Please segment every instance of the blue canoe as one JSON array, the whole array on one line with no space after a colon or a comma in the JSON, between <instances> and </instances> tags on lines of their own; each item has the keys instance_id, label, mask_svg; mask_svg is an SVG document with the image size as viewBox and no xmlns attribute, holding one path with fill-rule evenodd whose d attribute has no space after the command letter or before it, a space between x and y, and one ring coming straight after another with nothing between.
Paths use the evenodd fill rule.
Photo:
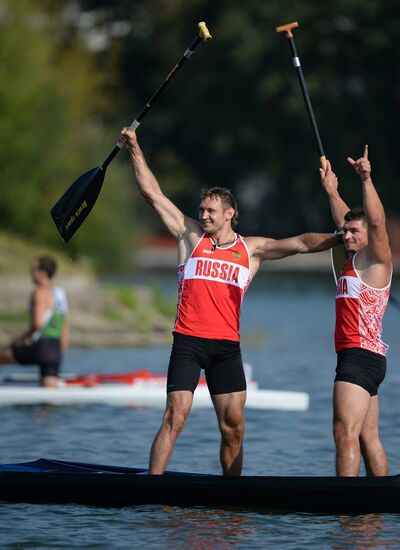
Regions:
<instances>
[{"instance_id":1,"label":"blue canoe","mask_svg":"<svg viewBox=\"0 0 400 550\"><path fill-rule=\"evenodd\" d=\"M32 462L0 465L0 500L4 502L39 503L76 503L100 506L130 506L145 505L202 506L222 508L231 507L264 511L275 510L332 513L374 513L379 512L400 513L400 475L374 478L360 477L345 478L313 476L255 476L227 477L216 475L168 472L162 476L147 475L147 469L100 465L47 459L43 458Z\"/></svg>"}]
</instances>

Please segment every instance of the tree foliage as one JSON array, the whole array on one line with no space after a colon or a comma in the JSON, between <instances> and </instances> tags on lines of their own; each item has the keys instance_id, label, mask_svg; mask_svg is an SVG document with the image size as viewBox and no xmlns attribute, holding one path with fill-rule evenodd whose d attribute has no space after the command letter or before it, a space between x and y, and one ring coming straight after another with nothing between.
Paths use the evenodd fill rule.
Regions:
<instances>
[{"instance_id":1,"label":"tree foliage","mask_svg":"<svg viewBox=\"0 0 400 550\"><path fill-rule=\"evenodd\" d=\"M400 82L398 7L394 0L299 1L249 0L245 3L207 0L153 0L129 1L87 0L56 2L49 0L0 0L0 173L2 192L0 227L50 242L55 241L55 231L47 211L58 197L79 174L102 161L112 147L120 127L130 123L197 33L197 22L204 19L213 35L212 42L200 45L138 130L141 145L165 192L187 213L196 216L198 193L203 186L228 185L236 192L241 208L240 231L280 236L307 230L331 229L329 206L319 183L318 156L286 39L275 32L275 26L295 20L301 22L295 38L326 153L338 175L343 196L352 205L361 202L361 186L344 159L360 155L365 142L369 144L374 178L389 214L398 215L400 188L396 185L397 119L399 114ZM92 213L67 248L71 254L97 254L98 261L116 266L127 256L134 234L160 229L159 222L135 192L127 156L123 151L108 171L104 188Z\"/></svg>"},{"instance_id":2,"label":"tree foliage","mask_svg":"<svg viewBox=\"0 0 400 550\"><path fill-rule=\"evenodd\" d=\"M0 178L2 190L0 205L0 228L24 236L55 245L60 241L50 216L50 208L79 174L101 161L100 155L107 153L105 134L105 121L115 112L109 97L107 79L116 75L108 67L110 56L105 55L103 66L99 69L96 56L87 48L64 20L60 10L51 11L47 2L28 0L0 0L0 119ZM120 187L114 195L106 188L104 200L99 200L98 211L94 214L87 231L64 248L71 257L81 254L95 256L97 264L103 267L108 263L120 264L129 241L123 237L131 223L126 200L129 184L126 172L117 167L114 173Z\"/></svg>"}]
</instances>

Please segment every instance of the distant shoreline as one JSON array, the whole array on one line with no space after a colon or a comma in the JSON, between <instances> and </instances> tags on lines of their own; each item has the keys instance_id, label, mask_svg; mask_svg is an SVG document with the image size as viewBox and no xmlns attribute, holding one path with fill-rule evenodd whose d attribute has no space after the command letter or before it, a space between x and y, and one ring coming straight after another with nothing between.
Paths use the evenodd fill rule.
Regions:
<instances>
[{"instance_id":1,"label":"distant shoreline","mask_svg":"<svg viewBox=\"0 0 400 550\"><path fill-rule=\"evenodd\" d=\"M168 345L172 340L171 333L174 315L174 303L161 304L156 292L151 287L145 288L132 285L118 285L102 284L90 277L83 275L56 277L55 284L64 287L67 293L69 304L69 316L71 332L71 347L141 346L156 345ZM0 280L0 345L5 345L25 329L28 322L27 310L32 284L28 276L2 276Z\"/></svg>"}]
</instances>

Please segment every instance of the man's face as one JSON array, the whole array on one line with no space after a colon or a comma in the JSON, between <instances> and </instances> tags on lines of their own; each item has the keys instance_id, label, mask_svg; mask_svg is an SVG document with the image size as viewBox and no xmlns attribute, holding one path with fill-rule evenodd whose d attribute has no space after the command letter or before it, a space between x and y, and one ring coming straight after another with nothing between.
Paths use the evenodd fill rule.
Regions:
<instances>
[{"instance_id":1,"label":"man's face","mask_svg":"<svg viewBox=\"0 0 400 550\"><path fill-rule=\"evenodd\" d=\"M32 281L36 284L40 283L44 280L48 279L48 276L46 271L39 269L39 262L35 260L32 265L31 270Z\"/></svg>"},{"instance_id":2,"label":"man's face","mask_svg":"<svg viewBox=\"0 0 400 550\"><path fill-rule=\"evenodd\" d=\"M231 220L234 214L234 211L231 207L225 210L220 198L216 197L217 198L206 198L201 201L199 208L199 221L204 231L209 234L214 234L223 228L226 224L231 225Z\"/></svg>"},{"instance_id":3,"label":"man's face","mask_svg":"<svg viewBox=\"0 0 400 550\"><path fill-rule=\"evenodd\" d=\"M343 237L343 241L346 252L354 254L367 245L368 241L367 224L361 220L352 220L354 221L345 222L343 229L344 233Z\"/></svg>"}]
</instances>

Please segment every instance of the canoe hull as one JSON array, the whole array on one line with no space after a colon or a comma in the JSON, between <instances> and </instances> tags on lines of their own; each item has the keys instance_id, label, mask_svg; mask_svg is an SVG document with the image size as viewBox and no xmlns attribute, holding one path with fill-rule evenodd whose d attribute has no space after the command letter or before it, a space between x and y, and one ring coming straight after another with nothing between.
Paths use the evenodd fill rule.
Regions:
<instances>
[{"instance_id":1,"label":"canoe hull","mask_svg":"<svg viewBox=\"0 0 400 550\"><path fill-rule=\"evenodd\" d=\"M116 406L142 406L165 407L166 399L165 385L136 384L132 385L118 384L103 384L93 387L79 387L69 386L57 388L26 387L20 386L0 386L0 406L29 405L37 405L44 404L65 406L95 403L99 403ZM246 408L257 409L299 411L307 410L309 406L309 397L307 393L286 391L255 389L249 388L247 396ZM193 408L204 408L213 407L207 387L198 387L194 393Z\"/></svg>"},{"instance_id":2,"label":"canoe hull","mask_svg":"<svg viewBox=\"0 0 400 550\"><path fill-rule=\"evenodd\" d=\"M143 474L144 470L90 465L77 466L78 470L63 468L62 464L80 464L59 462L52 472L50 466L44 471L13 471L10 464L7 471L0 468L0 500L10 502L43 503L75 503L102 506L132 506L145 505L200 506L223 508L230 507L263 511L275 510L351 514L386 512L384 513L400 513L400 476L390 476L378 478L291 477L254 476L228 477L217 475L193 474L169 472L163 476L152 476Z\"/></svg>"}]
</instances>

